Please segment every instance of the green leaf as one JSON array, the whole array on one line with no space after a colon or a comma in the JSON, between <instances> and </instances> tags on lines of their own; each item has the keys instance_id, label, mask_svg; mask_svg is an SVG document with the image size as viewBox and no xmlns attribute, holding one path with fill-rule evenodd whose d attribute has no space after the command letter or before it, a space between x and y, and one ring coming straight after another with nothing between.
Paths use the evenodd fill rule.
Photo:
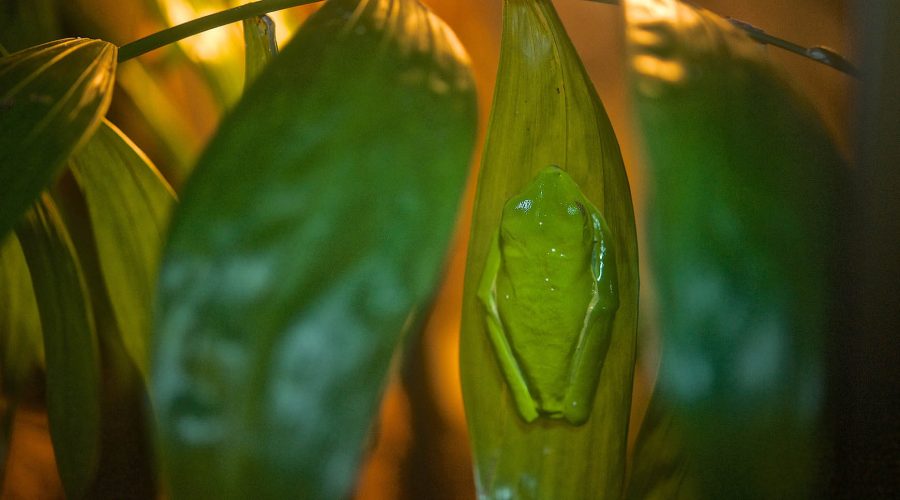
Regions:
<instances>
[{"instance_id":1,"label":"green leaf","mask_svg":"<svg viewBox=\"0 0 900 500\"><path fill-rule=\"evenodd\" d=\"M6 0L0 10L0 43L10 50L18 50L49 41L59 37L61 33L60 10L61 4L55 0Z\"/></svg>"},{"instance_id":2,"label":"green leaf","mask_svg":"<svg viewBox=\"0 0 900 500\"><path fill-rule=\"evenodd\" d=\"M110 102L116 64L116 46L103 41L82 39L65 39L30 48L0 59L0 130L4 131L0 136L0 238L9 232L43 189L47 187L72 152L94 131Z\"/></svg>"},{"instance_id":3,"label":"green leaf","mask_svg":"<svg viewBox=\"0 0 900 500\"><path fill-rule=\"evenodd\" d=\"M66 494L71 498L83 498L96 472L99 442L100 412L100 376L96 333L86 287L72 243L53 202L47 195L43 196L16 229L30 271L43 330L47 376L47 402L49 426L58 468Z\"/></svg>"},{"instance_id":4,"label":"green leaf","mask_svg":"<svg viewBox=\"0 0 900 500\"><path fill-rule=\"evenodd\" d=\"M828 266L834 262L839 214L834 207L843 163L810 106L767 61L763 48L728 22L704 10L671 0L645 0L625 2L631 76L641 133L651 173L648 235L660 309L663 343L659 393L683 424L687 458L699 480L699 498L806 498L812 495L823 444L820 437L825 381L824 360L830 305Z\"/></svg>"},{"instance_id":5,"label":"green leaf","mask_svg":"<svg viewBox=\"0 0 900 500\"><path fill-rule=\"evenodd\" d=\"M70 168L54 185L53 194L79 257L79 262L89 295L97 334L101 372L101 436L97 473L86 498L155 498L158 492L150 426L151 414L146 381L126 343L125 334L120 326L104 276L104 266L100 261L97 238L111 230L106 218L98 220L106 229L95 228L85 195L75 179L74 168ZM117 259L116 254L109 254L111 259Z\"/></svg>"},{"instance_id":6,"label":"green leaf","mask_svg":"<svg viewBox=\"0 0 900 500\"><path fill-rule=\"evenodd\" d=\"M638 299L638 263L635 225L629 187L615 135L601 103L574 48L549 0L506 0L504 4L500 65L472 224L465 281L460 359L466 409L476 465L476 485L482 498L618 498L624 485L627 428L631 401ZM556 165L566 171L604 218L612 234L619 302L588 421L580 426L542 416L530 424L519 416L489 338L485 308L476 295L492 242L497 236L504 205L549 165ZM552 332L539 332L548 346L566 341L551 337ZM565 366L554 366L547 369L564 370Z\"/></svg>"},{"instance_id":7,"label":"green leaf","mask_svg":"<svg viewBox=\"0 0 900 500\"><path fill-rule=\"evenodd\" d=\"M257 77L268 62L277 55L278 49L275 34L276 27L272 19L266 15L243 20L243 28L245 48L245 88L249 87L250 83Z\"/></svg>"},{"instance_id":8,"label":"green leaf","mask_svg":"<svg viewBox=\"0 0 900 500\"><path fill-rule=\"evenodd\" d=\"M684 452L683 431L677 420L661 398L654 395L651 401L635 443L626 496L626 500L691 500L698 497L695 479L688 473L688 462Z\"/></svg>"},{"instance_id":9,"label":"green leaf","mask_svg":"<svg viewBox=\"0 0 900 500\"><path fill-rule=\"evenodd\" d=\"M148 373L152 302L156 284L158 263L170 211L175 199L174 193L147 157L124 134L106 120L88 142L71 158L72 172L83 194L88 209L104 284L109 296L124 346L146 380Z\"/></svg>"},{"instance_id":10,"label":"green leaf","mask_svg":"<svg viewBox=\"0 0 900 500\"><path fill-rule=\"evenodd\" d=\"M14 399L30 374L43 365L43 350L41 325L30 274L18 238L13 234L9 234L0 246L0 385L0 392L4 396Z\"/></svg>"},{"instance_id":11,"label":"green leaf","mask_svg":"<svg viewBox=\"0 0 900 500\"><path fill-rule=\"evenodd\" d=\"M2 488L6 461L11 439L16 408L25 385L43 365L43 347L40 321L29 272L17 237L11 233L0 245L0 491Z\"/></svg>"},{"instance_id":12,"label":"green leaf","mask_svg":"<svg viewBox=\"0 0 900 500\"><path fill-rule=\"evenodd\" d=\"M158 289L153 386L170 492L173 498L345 498L353 483L366 432L375 413L396 343L413 324L437 282L447 250L475 136L476 102L468 58L451 30L415 0L331 0L312 16L286 48L269 64L222 125L202 157L174 215Z\"/></svg>"}]
</instances>

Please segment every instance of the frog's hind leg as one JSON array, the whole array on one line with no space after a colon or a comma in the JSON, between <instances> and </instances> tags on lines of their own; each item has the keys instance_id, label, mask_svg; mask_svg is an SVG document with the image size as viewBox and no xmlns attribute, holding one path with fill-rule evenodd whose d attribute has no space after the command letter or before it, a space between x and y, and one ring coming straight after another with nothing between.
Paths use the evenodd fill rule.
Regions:
<instances>
[{"instance_id":1,"label":"frog's hind leg","mask_svg":"<svg viewBox=\"0 0 900 500\"><path fill-rule=\"evenodd\" d=\"M569 384L563 406L563 412L567 421L575 425L581 425L589 418L606 355L610 345L614 318L619 305L617 279L617 271L610 232L603 218L598 214L592 214L594 225L594 246L592 264L592 269L594 284L594 300L590 303L576 348L571 368Z\"/></svg>"},{"instance_id":2,"label":"frog's hind leg","mask_svg":"<svg viewBox=\"0 0 900 500\"><path fill-rule=\"evenodd\" d=\"M495 235L491 246L483 275L479 285L477 296L485 308L487 328L490 340L493 346L503 374L511 391L516 406L521 417L527 422L533 422L538 416L537 406L530 393L521 370L508 342L498 310L495 293L496 277L499 271L501 263L501 257L499 249L499 235Z\"/></svg>"}]
</instances>

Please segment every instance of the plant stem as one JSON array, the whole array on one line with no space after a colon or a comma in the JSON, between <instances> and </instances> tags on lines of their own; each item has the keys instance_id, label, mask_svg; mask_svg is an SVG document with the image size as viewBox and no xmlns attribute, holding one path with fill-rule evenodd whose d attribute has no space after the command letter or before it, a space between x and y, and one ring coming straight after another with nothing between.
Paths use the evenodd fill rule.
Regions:
<instances>
[{"instance_id":1,"label":"plant stem","mask_svg":"<svg viewBox=\"0 0 900 500\"><path fill-rule=\"evenodd\" d=\"M118 63L124 62L153 50L214 28L245 19L288 8L317 2L322 0L261 0L198 18L176 26L166 29L121 46L118 53Z\"/></svg>"},{"instance_id":2,"label":"plant stem","mask_svg":"<svg viewBox=\"0 0 900 500\"><path fill-rule=\"evenodd\" d=\"M823 46L817 46L808 48L772 35L749 23L729 17L724 18L737 28L743 30L752 38L759 43L772 45L828 66L852 76L859 77L859 73L856 67L847 59L833 50ZM620 0L587 0L593 2L614 5L620 5ZM680 0L684 3L696 8L704 8L688 0Z\"/></svg>"}]
</instances>

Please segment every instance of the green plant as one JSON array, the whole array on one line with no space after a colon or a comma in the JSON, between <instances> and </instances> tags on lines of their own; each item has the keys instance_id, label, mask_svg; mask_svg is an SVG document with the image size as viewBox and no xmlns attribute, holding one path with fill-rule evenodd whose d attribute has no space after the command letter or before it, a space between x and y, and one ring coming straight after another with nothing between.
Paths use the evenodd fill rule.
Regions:
<instances>
[{"instance_id":1,"label":"green plant","mask_svg":"<svg viewBox=\"0 0 900 500\"><path fill-rule=\"evenodd\" d=\"M442 271L476 135L475 87L469 59L448 26L415 0L328 0L279 53L268 12L313 2L308 0L261 0L192 21L120 47L101 40L63 39L0 56L0 376L5 404L0 453L4 459L15 407L36 373L45 374L47 414L59 473L68 497L173 498L341 498L351 489L393 357L406 336L419 330ZM829 309L836 290L828 285L844 166L814 112L766 60L759 43L780 45L852 74L854 67L828 48L806 49L676 0L632 0L620 2L627 29L627 61L653 194L647 225L663 341L660 381L626 473L638 316L637 234L630 189L612 125L550 0L505 0L501 58L471 231L463 309L462 373L479 493L486 498L628 498L810 496L823 472L823 400ZM180 198L143 152L106 118L120 63L192 34L244 20L246 89L226 115L198 161L170 146ZM563 243L583 258L578 263L543 258L557 234L545 234L539 222L572 230ZM541 212L527 229L503 225L504 209L514 199ZM519 250L533 269L506 269ZM558 172L565 186L534 179ZM576 333L559 331L573 321L585 323ZM558 208L578 220L544 216ZM504 237L523 243L506 254ZM556 185L558 199L543 194Z\"/></svg>"}]
</instances>

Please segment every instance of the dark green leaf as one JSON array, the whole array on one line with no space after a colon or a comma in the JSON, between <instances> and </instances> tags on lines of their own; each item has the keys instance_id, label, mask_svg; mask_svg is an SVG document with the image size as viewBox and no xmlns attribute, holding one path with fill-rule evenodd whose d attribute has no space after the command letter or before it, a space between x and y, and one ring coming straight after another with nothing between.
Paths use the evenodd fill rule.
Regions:
<instances>
[{"instance_id":1,"label":"dark green leaf","mask_svg":"<svg viewBox=\"0 0 900 500\"><path fill-rule=\"evenodd\" d=\"M627 490L626 500L694 500L698 494L694 478L689 475L687 461L684 450L683 431L661 398L654 396L651 401L634 446Z\"/></svg>"},{"instance_id":2,"label":"dark green leaf","mask_svg":"<svg viewBox=\"0 0 900 500\"><path fill-rule=\"evenodd\" d=\"M18 50L49 41L59 37L61 33L61 27L59 11L62 4L56 0L5 0L0 7L0 42L9 50Z\"/></svg>"},{"instance_id":3,"label":"dark green leaf","mask_svg":"<svg viewBox=\"0 0 900 500\"><path fill-rule=\"evenodd\" d=\"M243 26L245 49L245 89L257 77L268 62L277 55L278 49L275 34L276 27L270 16L265 15L243 20Z\"/></svg>"},{"instance_id":4,"label":"dark green leaf","mask_svg":"<svg viewBox=\"0 0 900 500\"><path fill-rule=\"evenodd\" d=\"M807 101L793 91L767 61L763 48L728 22L704 10L671 0L625 1L631 75L640 126L651 174L648 228L664 344L658 392L683 423L687 458L699 480L699 498L811 498L822 445L818 440L825 384L824 361L830 306L828 270L837 240L836 188L843 164Z\"/></svg>"},{"instance_id":5,"label":"dark green leaf","mask_svg":"<svg viewBox=\"0 0 900 500\"><path fill-rule=\"evenodd\" d=\"M43 364L43 351L41 325L39 315L29 272L18 238L11 233L0 246L0 384L0 394L14 399L28 376Z\"/></svg>"},{"instance_id":6,"label":"dark green leaf","mask_svg":"<svg viewBox=\"0 0 900 500\"><path fill-rule=\"evenodd\" d=\"M71 498L83 498L96 472L99 441L100 413L100 377L96 333L86 287L72 243L53 202L47 195L43 195L16 230L30 271L43 330L47 375L47 403L49 424L57 465L67 496Z\"/></svg>"},{"instance_id":7,"label":"dark green leaf","mask_svg":"<svg viewBox=\"0 0 900 500\"><path fill-rule=\"evenodd\" d=\"M154 397L158 410L165 465L173 498L343 498L352 487L365 433L376 410L394 347L434 288L446 253L474 139L476 116L474 86L466 55L450 29L417 2L409 0L332 0L324 5L262 73L222 125L200 161L175 212L161 271L155 328Z\"/></svg>"},{"instance_id":8,"label":"dark green leaf","mask_svg":"<svg viewBox=\"0 0 900 500\"><path fill-rule=\"evenodd\" d=\"M476 484L483 499L620 497L625 469L627 429L631 398L638 299L638 267L635 223L628 182L616 138L601 103L574 48L549 0L506 0L504 6L500 67L479 182L466 270L460 357L464 395L476 466ZM485 308L476 295L485 269L489 249L498 232L504 205L548 165L557 165L569 174L607 222L614 250L619 302L605 354L587 370L599 371L599 381L591 405L590 418L581 426L541 416L530 424L519 416L489 338ZM548 345L568 342L555 332L541 332ZM572 360L567 365L548 368L559 371L570 368Z\"/></svg>"},{"instance_id":9,"label":"dark green leaf","mask_svg":"<svg viewBox=\"0 0 900 500\"><path fill-rule=\"evenodd\" d=\"M94 131L110 102L116 63L116 46L103 41L82 39L65 39L30 48L0 59L0 140L0 237L6 235L38 196L50 183L71 153Z\"/></svg>"},{"instance_id":10,"label":"dark green leaf","mask_svg":"<svg viewBox=\"0 0 900 500\"><path fill-rule=\"evenodd\" d=\"M146 379L149 360L149 340L152 302L156 283L158 262L170 210L175 198L171 189L146 157L126 136L105 120L95 134L71 159L72 172L82 191L88 208L103 279L125 348Z\"/></svg>"},{"instance_id":11,"label":"dark green leaf","mask_svg":"<svg viewBox=\"0 0 900 500\"><path fill-rule=\"evenodd\" d=\"M0 491L5 477L5 466L10 443L16 409L20 395L29 378L34 375L43 363L43 347L41 333L41 326L29 272L17 237L12 233L0 245Z\"/></svg>"},{"instance_id":12,"label":"dark green leaf","mask_svg":"<svg viewBox=\"0 0 900 500\"><path fill-rule=\"evenodd\" d=\"M86 497L91 498L156 499L158 477L155 472L150 430L151 415L146 381L126 343L125 335L119 323L106 282L103 269L108 266L101 265L97 239L110 232L116 217L100 217L97 222L106 228L95 228L85 195L72 174L77 167L66 172L54 186L53 195L74 244L90 298L98 340L101 374L101 436L97 474ZM114 253L106 253L113 260L122 257ZM128 243L132 240L126 237L124 242ZM118 163L112 160L107 166Z\"/></svg>"}]
</instances>

